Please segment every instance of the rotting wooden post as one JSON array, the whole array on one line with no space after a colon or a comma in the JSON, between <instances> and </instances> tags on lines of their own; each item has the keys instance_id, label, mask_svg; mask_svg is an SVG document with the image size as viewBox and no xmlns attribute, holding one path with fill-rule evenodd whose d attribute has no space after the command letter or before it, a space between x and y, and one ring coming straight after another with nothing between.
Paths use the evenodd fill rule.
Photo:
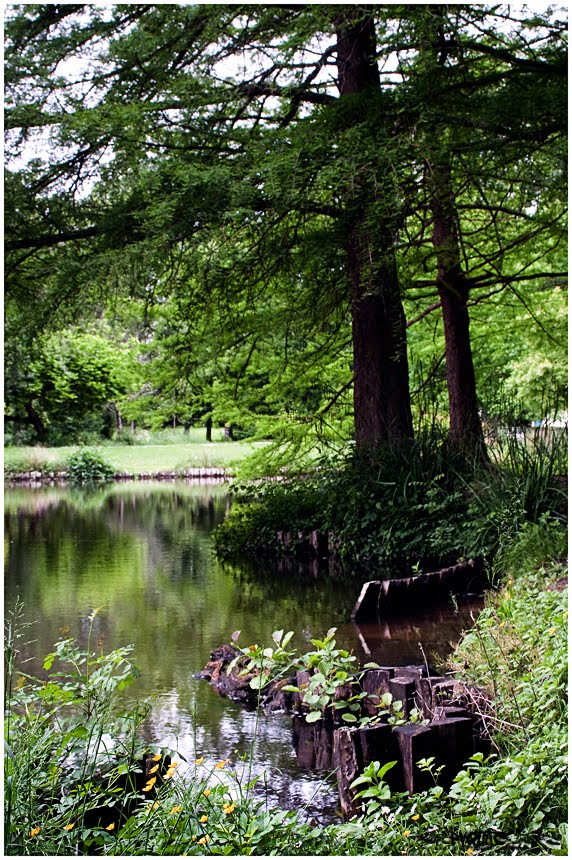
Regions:
<instances>
[{"instance_id":1,"label":"rotting wooden post","mask_svg":"<svg viewBox=\"0 0 572 860\"><path fill-rule=\"evenodd\" d=\"M441 720L435 720L429 724L432 736L432 746L437 766L443 767L437 782L445 787L450 786L454 778L474 752L472 721L469 717L449 717Z\"/></svg>"},{"instance_id":2,"label":"rotting wooden post","mask_svg":"<svg viewBox=\"0 0 572 860\"><path fill-rule=\"evenodd\" d=\"M357 601L350 616L352 621L367 620L374 620L378 617L382 583L383 582L374 580L364 583Z\"/></svg>"},{"instance_id":3,"label":"rotting wooden post","mask_svg":"<svg viewBox=\"0 0 572 860\"><path fill-rule=\"evenodd\" d=\"M408 718L410 713L414 706L415 680L410 678L395 677L389 681L389 691L393 697L393 701L398 700L402 702L403 706L404 717Z\"/></svg>"},{"instance_id":4,"label":"rotting wooden post","mask_svg":"<svg viewBox=\"0 0 572 860\"><path fill-rule=\"evenodd\" d=\"M363 701L363 705L365 712L369 715L375 715L379 710L378 706L382 695L389 691L389 683L393 676L395 671L393 667L382 667L379 669L368 670L362 678L361 683L362 689L369 695Z\"/></svg>"},{"instance_id":5,"label":"rotting wooden post","mask_svg":"<svg viewBox=\"0 0 572 860\"><path fill-rule=\"evenodd\" d=\"M430 727L416 724L395 727L395 733L398 739L401 756L405 788L410 794L428 789L433 784L430 774L423 772L417 767L417 763L420 759L429 757L434 754L432 733Z\"/></svg>"},{"instance_id":6,"label":"rotting wooden post","mask_svg":"<svg viewBox=\"0 0 572 860\"><path fill-rule=\"evenodd\" d=\"M333 736L331 726L323 719L309 725L303 717L293 715L293 742L299 767L308 770L318 769L329 770L333 769Z\"/></svg>"},{"instance_id":7,"label":"rotting wooden post","mask_svg":"<svg viewBox=\"0 0 572 860\"><path fill-rule=\"evenodd\" d=\"M402 791L404 786L403 773L401 766L399 746L392 727L386 724L364 728L339 728L334 731L334 753L333 762L336 767L340 805L345 817L358 812L359 804L355 802L355 794L360 789L351 789L351 784L363 771L366 765L373 761L379 761L383 764L390 761L396 761L396 765L386 773L385 780L393 791Z\"/></svg>"}]
</instances>

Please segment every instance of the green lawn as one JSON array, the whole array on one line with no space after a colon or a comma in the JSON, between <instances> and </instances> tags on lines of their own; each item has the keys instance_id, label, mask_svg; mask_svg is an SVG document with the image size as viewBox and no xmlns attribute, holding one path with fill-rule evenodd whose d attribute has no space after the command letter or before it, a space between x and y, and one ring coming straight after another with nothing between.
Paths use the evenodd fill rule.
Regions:
<instances>
[{"instance_id":1,"label":"green lawn","mask_svg":"<svg viewBox=\"0 0 572 860\"><path fill-rule=\"evenodd\" d=\"M172 432L151 437L132 445L113 443L102 443L97 446L107 461L118 471L133 474L181 470L188 468L229 467L268 443L263 441L255 442L222 440L222 430L219 435L213 431L213 441L209 443L205 441L204 429L196 429L187 434ZM69 446L53 448L36 446L32 447L5 447L4 452L4 467L6 472L56 470L64 468L67 458L80 446Z\"/></svg>"}]
</instances>

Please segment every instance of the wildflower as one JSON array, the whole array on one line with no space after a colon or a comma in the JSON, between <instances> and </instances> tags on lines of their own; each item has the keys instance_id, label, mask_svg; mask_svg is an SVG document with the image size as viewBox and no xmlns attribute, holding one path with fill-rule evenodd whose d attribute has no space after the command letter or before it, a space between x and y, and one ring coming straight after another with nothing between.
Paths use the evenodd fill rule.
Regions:
<instances>
[{"instance_id":1,"label":"wildflower","mask_svg":"<svg viewBox=\"0 0 572 860\"><path fill-rule=\"evenodd\" d=\"M111 831L115 829L115 824L113 821L112 823L108 825L105 829L108 831Z\"/></svg>"},{"instance_id":2,"label":"wildflower","mask_svg":"<svg viewBox=\"0 0 572 860\"><path fill-rule=\"evenodd\" d=\"M203 791L203 795L206 797L208 797L210 795L211 791L211 789L206 789Z\"/></svg>"},{"instance_id":3,"label":"wildflower","mask_svg":"<svg viewBox=\"0 0 572 860\"><path fill-rule=\"evenodd\" d=\"M208 821L208 817L205 813L199 820L200 823L202 824L207 822Z\"/></svg>"},{"instance_id":4,"label":"wildflower","mask_svg":"<svg viewBox=\"0 0 572 860\"><path fill-rule=\"evenodd\" d=\"M474 853L474 849L472 848L468 848L466 852L467 855L472 855Z\"/></svg>"},{"instance_id":5,"label":"wildflower","mask_svg":"<svg viewBox=\"0 0 572 860\"><path fill-rule=\"evenodd\" d=\"M156 781L156 777L154 776L150 778L145 786L142 790L144 792L150 791L153 787Z\"/></svg>"},{"instance_id":6,"label":"wildflower","mask_svg":"<svg viewBox=\"0 0 572 860\"><path fill-rule=\"evenodd\" d=\"M180 812L181 812L181 807L180 805L176 805L171 809L171 813L169 814L176 814Z\"/></svg>"},{"instance_id":7,"label":"wildflower","mask_svg":"<svg viewBox=\"0 0 572 860\"><path fill-rule=\"evenodd\" d=\"M204 844L208 843L209 840L210 842L210 836L208 835L206 835L199 839L197 844Z\"/></svg>"},{"instance_id":8,"label":"wildflower","mask_svg":"<svg viewBox=\"0 0 572 860\"><path fill-rule=\"evenodd\" d=\"M157 772L159 768L159 764L158 764L149 770L149 774L153 774Z\"/></svg>"},{"instance_id":9,"label":"wildflower","mask_svg":"<svg viewBox=\"0 0 572 860\"><path fill-rule=\"evenodd\" d=\"M412 820L416 821L420 819L420 814L418 813L412 816Z\"/></svg>"},{"instance_id":10,"label":"wildflower","mask_svg":"<svg viewBox=\"0 0 572 860\"><path fill-rule=\"evenodd\" d=\"M166 780L171 778L179 764L179 762L175 761L170 764L166 774L165 773L164 779Z\"/></svg>"},{"instance_id":11,"label":"wildflower","mask_svg":"<svg viewBox=\"0 0 572 860\"><path fill-rule=\"evenodd\" d=\"M556 627L552 627L549 632L549 635L553 635L556 631L557 629Z\"/></svg>"},{"instance_id":12,"label":"wildflower","mask_svg":"<svg viewBox=\"0 0 572 860\"><path fill-rule=\"evenodd\" d=\"M156 755L152 757L152 761L153 761L157 762L161 760L162 756L161 754L156 754Z\"/></svg>"},{"instance_id":13,"label":"wildflower","mask_svg":"<svg viewBox=\"0 0 572 860\"><path fill-rule=\"evenodd\" d=\"M199 757L201 758L196 759L195 764L198 766L202 764L204 760L204 757Z\"/></svg>"},{"instance_id":14,"label":"wildflower","mask_svg":"<svg viewBox=\"0 0 572 860\"><path fill-rule=\"evenodd\" d=\"M230 760L223 760L221 761L215 765L216 769L223 769L228 762Z\"/></svg>"},{"instance_id":15,"label":"wildflower","mask_svg":"<svg viewBox=\"0 0 572 860\"><path fill-rule=\"evenodd\" d=\"M235 804L227 804L229 803L225 804L223 808L223 812L227 815L228 815L234 812L235 808Z\"/></svg>"},{"instance_id":16,"label":"wildflower","mask_svg":"<svg viewBox=\"0 0 572 860\"><path fill-rule=\"evenodd\" d=\"M67 831L73 830L72 829L75 827L75 823L72 823L65 825L63 829Z\"/></svg>"},{"instance_id":17,"label":"wildflower","mask_svg":"<svg viewBox=\"0 0 572 860\"><path fill-rule=\"evenodd\" d=\"M407 837L411 835L411 831L410 830L407 830L403 831L403 836L406 837Z\"/></svg>"},{"instance_id":18,"label":"wildflower","mask_svg":"<svg viewBox=\"0 0 572 860\"><path fill-rule=\"evenodd\" d=\"M508 586L513 584L513 581L510 577L507 581Z\"/></svg>"},{"instance_id":19,"label":"wildflower","mask_svg":"<svg viewBox=\"0 0 572 860\"><path fill-rule=\"evenodd\" d=\"M34 837L40 833L41 828L39 827L35 827L30 830L30 837Z\"/></svg>"},{"instance_id":20,"label":"wildflower","mask_svg":"<svg viewBox=\"0 0 572 860\"><path fill-rule=\"evenodd\" d=\"M564 616L564 617L568 617L568 610L567 610L563 612Z\"/></svg>"}]
</instances>

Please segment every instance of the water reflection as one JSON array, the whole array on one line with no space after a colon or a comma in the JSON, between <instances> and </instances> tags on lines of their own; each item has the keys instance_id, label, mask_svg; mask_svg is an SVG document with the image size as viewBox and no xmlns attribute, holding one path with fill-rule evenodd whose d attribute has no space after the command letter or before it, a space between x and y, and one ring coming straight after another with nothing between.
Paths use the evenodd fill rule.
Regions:
<instances>
[{"instance_id":1,"label":"water reflection","mask_svg":"<svg viewBox=\"0 0 572 860\"><path fill-rule=\"evenodd\" d=\"M373 659L386 664L421 662L420 641L428 654L443 654L458 637L462 622L452 610L393 625L353 625L347 621L361 586L339 568L334 575L295 565L288 571L267 565L262 570L242 564L221 564L213 557L210 534L229 508L224 486L143 482L102 488L91 492L58 488L5 490L5 606L9 610L19 598L24 604L24 621L34 621L34 642L22 656L43 658L63 632L86 646L92 610L101 607L92 625L92 645L99 641L106 650L133 643L134 658L143 675L129 693L153 701L153 710L143 729L149 742L176 748L189 760L202 755L208 764L227 758L240 770L253 745L252 773L270 772L266 784L261 780L258 790L287 808L307 808L308 814L335 815L336 795L332 781L322 784L325 771L311 772L304 757L298 760L292 741L292 721L287 715L259 716L217 696L207 683L193 677L207 662L212 649L228 640L233 630L241 629L241 643L270 643L274 629L295 630L292 644L306 651L310 637L322 636L329 627L338 626L338 644L353 651L361 661Z\"/></svg>"}]
</instances>

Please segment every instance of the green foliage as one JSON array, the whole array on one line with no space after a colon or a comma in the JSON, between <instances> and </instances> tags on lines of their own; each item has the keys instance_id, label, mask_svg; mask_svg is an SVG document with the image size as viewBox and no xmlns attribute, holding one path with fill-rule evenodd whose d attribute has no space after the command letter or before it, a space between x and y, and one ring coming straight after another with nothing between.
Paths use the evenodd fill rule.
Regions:
<instances>
[{"instance_id":1,"label":"green foliage","mask_svg":"<svg viewBox=\"0 0 572 860\"><path fill-rule=\"evenodd\" d=\"M32 420L35 440L43 443L58 444L96 440L106 433L109 437L117 417L116 401L136 387L139 371L134 342L127 335L114 333L106 322L100 320L87 327L74 326L37 336L28 350L22 348L8 352L6 387L7 412L16 428L23 428ZM20 432L18 440L26 441Z\"/></svg>"},{"instance_id":2,"label":"green foliage","mask_svg":"<svg viewBox=\"0 0 572 860\"><path fill-rule=\"evenodd\" d=\"M306 710L305 721L310 723L339 716L344 723L364 726L385 722L391 725L402 725L408 722L419 722L420 716L416 709L412 709L408 719L404 717L403 702L394 699L390 693L385 693L376 705L378 713L370 717L362 712L363 701L369 696L360 686L360 681L367 668L380 668L374 663L369 663L359 670L355 655L337 647L334 628L330 628L323 639L310 639L316 650L299 654L294 650L286 650L294 632L275 631L272 635L276 647L263 647L257 644L240 649L238 654L228 665L227 674L237 671L238 676L252 676L250 682L251 689L262 691L271 683L298 672L308 673L308 681L299 686L288 684L281 686L281 691L299 694L301 706ZM240 631L233 633L233 641L237 642Z\"/></svg>"},{"instance_id":3,"label":"green foliage","mask_svg":"<svg viewBox=\"0 0 572 860\"><path fill-rule=\"evenodd\" d=\"M486 760L481 753L472 756L447 791L438 786L411 797L401 794L390 795L383 780L384 766L372 762L355 783L366 811L354 824L357 839L367 833L367 854L390 855L405 851L410 855L520 854L567 855L567 614L566 568L545 556L543 568L537 570L530 554L531 532L548 532L554 527L547 523L525 528L513 547L512 560L520 578L508 581L505 589L488 597L488 604L453 654L449 667L465 680L488 689L492 704L482 712L497 751ZM417 763L420 768L436 776L439 763L429 759ZM559 552L560 534L552 552ZM549 547L548 537L542 544Z\"/></svg>"},{"instance_id":4,"label":"green foliage","mask_svg":"<svg viewBox=\"0 0 572 860\"><path fill-rule=\"evenodd\" d=\"M70 456L66 463L66 471L68 478L72 484L79 484L101 482L107 482L113 480L114 474L114 469L103 456L100 451L87 448L82 448Z\"/></svg>"},{"instance_id":5,"label":"green foliage","mask_svg":"<svg viewBox=\"0 0 572 860\"><path fill-rule=\"evenodd\" d=\"M566 489L560 476L567 474L566 436L534 434L523 438L508 432L491 452L496 462L486 465L465 462L449 450L443 434L437 428L420 435L408 445L390 446L364 453L351 450L346 455L328 459L302 476L243 486L229 517L214 534L217 551L224 556L240 550L250 553L278 553L277 531L292 532L295 544L298 533L317 529L335 536L341 556L370 570L405 574L455 562L461 558L492 555L515 536L523 522L537 522L544 513L564 518Z\"/></svg>"}]
</instances>

